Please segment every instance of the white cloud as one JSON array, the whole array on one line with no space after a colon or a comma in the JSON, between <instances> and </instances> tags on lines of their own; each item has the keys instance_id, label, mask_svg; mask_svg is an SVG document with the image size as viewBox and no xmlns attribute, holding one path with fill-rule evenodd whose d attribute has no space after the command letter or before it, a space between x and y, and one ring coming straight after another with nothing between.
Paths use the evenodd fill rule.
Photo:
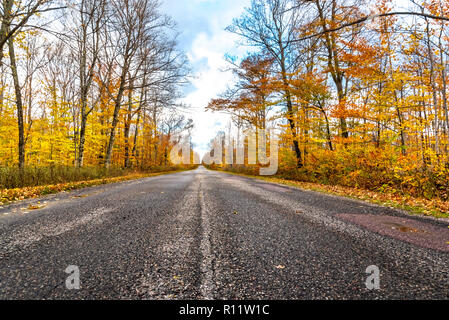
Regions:
<instances>
[{"instance_id":1,"label":"white cloud","mask_svg":"<svg viewBox=\"0 0 449 320\"><path fill-rule=\"evenodd\" d=\"M224 129L230 119L227 115L204 111L210 100L216 97L232 84L233 76L231 72L222 72L224 68L229 66L224 57L227 52L236 55L243 55L248 49L236 46L237 37L224 29L232 23L232 19L240 16L244 8L249 5L249 0L216 1L212 0L192 0L188 2L177 0L176 14L174 16L181 28L192 31L191 22L192 16L188 17L189 21L183 21L185 16L189 16L189 12L194 13L202 22L196 25L192 41L185 50L192 65L196 70L192 84L194 88L182 101L192 106L192 112L187 115L194 120L196 128L193 133L193 142L197 145L196 150L202 156L207 150L207 145L215 136L217 132ZM182 5L186 5L184 15L178 15L182 11ZM169 2L169 8L174 4ZM221 122L221 126L216 125Z\"/></svg>"},{"instance_id":2,"label":"white cloud","mask_svg":"<svg viewBox=\"0 0 449 320\"><path fill-rule=\"evenodd\" d=\"M205 109L211 99L216 97L225 90L232 81L233 77L231 73L221 71L228 65L224 59L224 52L229 51L234 44L233 37L223 32L218 32L212 38L203 33L199 35L195 40L189 55L192 63L206 59L207 63L198 73L192 83L195 88L184 100L186 103L191 105L195 110L191 115L193 117L196 127L193 138L194 143L198 145L197 152L203 154L206 150L207 144L215 135L218 130L216 123L221 123L223 127L229 121L229 117L223 114L205 112Z\"/></svg>"}]
</instances>

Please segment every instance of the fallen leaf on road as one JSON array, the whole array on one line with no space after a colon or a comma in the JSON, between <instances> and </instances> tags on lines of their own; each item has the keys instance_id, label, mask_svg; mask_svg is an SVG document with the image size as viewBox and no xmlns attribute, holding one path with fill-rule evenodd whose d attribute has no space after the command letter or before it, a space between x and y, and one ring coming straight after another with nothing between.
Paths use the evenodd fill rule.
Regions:
<instances>
[{"instance_id":1,"label":"fallen leaf on road","mask_svg":"<svg viewBox=\"0 0 449 320\"><path fill-rule=\"evenodd\" d=\"M83 195L79 195L71 197L73 198L86 198L90 196L87 194Z\"/></svg>"},{"instance_id":2,"label":"fallen leaf on road","mask_svg":"<svg viewBox=\"0 0 449 320\"><path fill-rule=\"evenodd\" d=\"M31 204L30 204L27 209L30 210L36 210L41 209L45 207L45 205L33 204L35 205Z\"/></svg>"},{"instance_id":3,"label":"fallen leaf on road","mask_svg":"<svg viewBox=\"0 0 449 320\"><path fill-rule=\"evenodd\" d=\"M285 266L281 265L279 265L275 267L277 268L275 269L285 269Z\"/></svg>"}]
</instances>

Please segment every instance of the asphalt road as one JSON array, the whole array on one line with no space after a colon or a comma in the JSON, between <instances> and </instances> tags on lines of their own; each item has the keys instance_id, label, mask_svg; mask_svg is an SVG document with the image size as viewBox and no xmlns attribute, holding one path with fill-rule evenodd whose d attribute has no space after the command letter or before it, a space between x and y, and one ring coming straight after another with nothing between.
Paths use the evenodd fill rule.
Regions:
<instances>
[{"instance_id":1,"label":"asphalt road","mask_svg":"<svg viewBox=\"0 0 449 320\"><path fill-rule=\"evenodd\" d=\"M199 168L198 170L85 189L22 202L0 208L0 299L379 299L449 299L449 222L407 216L398 211L347 199L277 185ZM365 283L368 277L366 268L375 265L380 271L380 290L368 290ZM77 290L66 289L67 266L78 266L81 288ZM35 205L43 208L30 210Z\"/></svg>"}]
</instances>

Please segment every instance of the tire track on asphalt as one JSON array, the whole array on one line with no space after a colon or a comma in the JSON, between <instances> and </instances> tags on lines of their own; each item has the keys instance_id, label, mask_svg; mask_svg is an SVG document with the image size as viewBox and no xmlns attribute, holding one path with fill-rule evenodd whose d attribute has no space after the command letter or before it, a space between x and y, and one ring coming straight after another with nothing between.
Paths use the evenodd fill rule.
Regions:
<instances>
[{"instance_id":1,"label":"tire track on asphalt","mask_svg":"<svg viewBox=\"0 0 449 320\"><path fill-rule=\"evenodd\" d=\"M201 274L202 276L200 289L201 293L203 299L208 300L213 300L215 291L216 291L214 279L214 272L213 268L214 260L213 254L211 248L211 227L204 195L201 176L200 177L198 193L198 197L200 202L201 214L201 225L202 227L201 244L200 246L202 255L201 268Z\"/></svg>"},{"instance_id":2,"label":"tire track on asphalt","mask_svg":"<svg viewBox=\"0 0 449 320\"><path fill-rule=\"evenodd\" d=\"M196 233L200 228L200 220L199 213L200 209L198 200L199 184L197 178L194 178L188 187L183 191L184 195L180 199L173 207L170 214L160 221L155 237L160 241L156 246L149 250L146 264L142 275L135 285L133 289L140 298L156 300L179 299L196 299L200 295L199 290L199 280L195 280L195 268L199 276L199 266L194 253L200 245L200 240Z\"/></svg>"},{"instance_id":3,"label":"tire track on asphalt","mask_svg":"<svg viewBox=\"0 0 449 320\"><path fill-rule=\"evenodd\" d=\"M25 249L30 246L46 237L56 237L75 229L75 228L79 228L87 224L93 225L97 225L104 222L104 215L113 211L112 209L101 207L77 219L57 225L49 225L27 226L7 236L3 235L1 241L1 247L0 256L14 252L18 248Z\"/></svg>"}]
</instances>

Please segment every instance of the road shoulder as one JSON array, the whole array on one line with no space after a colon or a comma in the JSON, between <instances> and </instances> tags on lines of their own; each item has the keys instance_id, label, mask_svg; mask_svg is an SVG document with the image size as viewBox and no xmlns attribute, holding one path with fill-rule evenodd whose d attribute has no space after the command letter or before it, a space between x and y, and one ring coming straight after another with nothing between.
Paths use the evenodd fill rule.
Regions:
<instances>
[{"instance_id":1,"label":"road shoulder","mask_svg":"<svg viewBox=\"0 0 449 320\"><path fill-rule=\"evenodd\" d=\"M256 176L226 171L216 170L211 170L231 175L245 177L250 179L259 180L269 183L298 190L313 192L348 199L366 204L375 205L389 208L410 216L416 216L421 218L439 221L449 223L449 203L439 200L435 200L421 199L369 191L360 189L337 186L333 186L282 179L277 177Z\"/></svg>"}]
</instances>

